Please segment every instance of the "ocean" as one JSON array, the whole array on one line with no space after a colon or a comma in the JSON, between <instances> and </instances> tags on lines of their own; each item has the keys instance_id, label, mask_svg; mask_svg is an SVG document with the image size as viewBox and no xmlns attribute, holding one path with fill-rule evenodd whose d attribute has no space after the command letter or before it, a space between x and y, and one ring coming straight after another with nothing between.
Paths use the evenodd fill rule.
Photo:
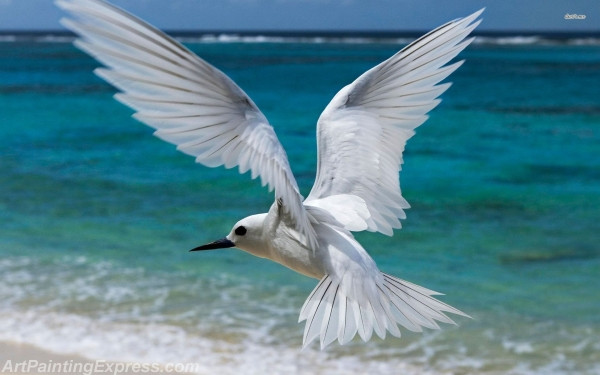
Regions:
<instances>
[{"instance_id":1,"label":"ocean","mask_svg":"<svg viewBox=\"0 0 600 375\"><path fill-rule=\"evenodd\" d=\"M98 63L73 47L68 35L1 35L0 41L0 342L31 345L50 352L111 361L196 364L193 372L227 374L600 374L600 84L600 40L596 37L557 39L534 36L485 36L460 55L467 62L448 79L455 84L442 96L443 101L407 145L401 176L403 196L412 204L402 228L391 237L365 232L356 235L383 271L446 294L440 299L472 315L473 319L457 317L458 325L419 334L403 331L403 338L356 340L343 347L335 343L322 352L316 343L302 351L303 324L297 324L299 309L317 281L235 249L190 254L189 249L224 236L239 218L268 210L273 197L255 181L232 170L205 168L151 135L152 130L130 118L132 111L113 100L114 89L91 73ZM232 77L254 100L273 125L284 146L304 196L310 191L316 167L315 123L320 113L338 90L409 42L406 38L212 35L197 37L185 35L182 39L188 47Z\"/></svg>"}]
</instances>

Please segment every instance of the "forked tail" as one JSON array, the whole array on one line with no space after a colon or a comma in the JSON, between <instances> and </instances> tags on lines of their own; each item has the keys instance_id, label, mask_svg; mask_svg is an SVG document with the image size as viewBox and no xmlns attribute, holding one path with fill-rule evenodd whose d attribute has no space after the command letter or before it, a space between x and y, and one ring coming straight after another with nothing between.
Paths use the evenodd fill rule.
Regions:
<instances>
[{"instance_id":1,"label":"forked tail","mask_svg":"<svg viewBox=\"0 0 600 375\"><path fill-rule=\"evenodd\" d=\"M384 339L387 331L397 338L401 336L397 323L411 331L421 332L422 328L439 329L438 321L451 324L457 324L444 313L450 313L467 317L468 315L432 297L441 294L436 292L386 274L382 273L379 280L367 280L361 284L351 283L344 279L335 279L328 275L324 277L310 295L301 310L299 322L306 320L303 343L304 347L308 346L313 340L320 336L321 350L336 339L343 345L351 340L357 333L365 341L370 340L373 330L380 338Z\"/></svg>"}]
</instances>

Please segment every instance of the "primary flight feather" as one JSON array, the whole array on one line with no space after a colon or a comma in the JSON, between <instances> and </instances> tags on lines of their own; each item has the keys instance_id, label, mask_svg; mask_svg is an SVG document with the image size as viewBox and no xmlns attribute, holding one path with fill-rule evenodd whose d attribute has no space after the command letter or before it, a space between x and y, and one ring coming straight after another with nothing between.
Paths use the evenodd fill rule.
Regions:
<instances>
[{"instance_id":1,"label":"primary flight feather","mask_svg":"<svg viewBox=\"0 0 600 375\"><path fill-rule=\"evenodd\" d=\"M477 19L483 10L441 26L415 41L390 58L366 72L339 92L324 110L317 123L318 167L314 185L306 200L301 196L286 155L272 127L253 101L226 75L159 30L121 9L101 0L57 0L56 4L73 16L62 20L62 24L80 36L74 44L104 64L96 73L121 91L116 98L136 111L135 118L156 129L155 136L178 146L178 150L195 157L196 161L207 166L238 167L241 174L248 171L275 192L275 201L267 213L253 215L239 221L225 238L192 250L202 250L236 247L260 257L268 258L300 273L321 280L301 308L299 321L305 320L304 347L320 337L321 349L337 339L342 344L349 342L357 333L365 342L375 333L383 339L388 331L395 336L401 336L398 324L413 332L423 328L439 329L437 322L454 323L445 313L467 315L435 298L436 292L380 272L373 260L350 232L367 230L392 235L409 206L401 194L399 175L405 143L427 118L427 113L439 103L439 97L451 84L438 84L463 63L447 64L473 40L466 38L481 21Z\"/></svg>"}]
</instances>

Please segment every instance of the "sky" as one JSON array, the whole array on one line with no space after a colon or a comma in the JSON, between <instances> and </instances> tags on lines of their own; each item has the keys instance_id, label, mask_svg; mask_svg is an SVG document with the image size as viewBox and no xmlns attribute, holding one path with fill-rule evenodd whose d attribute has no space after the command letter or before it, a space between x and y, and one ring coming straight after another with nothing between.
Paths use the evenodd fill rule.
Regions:
<instances>
[{"instance_id":1,"label":"sky","mask_svg":"<svg viewBox=\"0 0 600 375\"><path fill-rule=\"evenodd\" d=\"M455 18L465 16L485 6L484 23L478 29L484 31L537 31L578 32L587 31L600 32L600 0L393 0L113 0L112 2L162 29L171 30L209 30L214 31L295 30L421 31L428 30ZM0 30L58 30L63 28L58 22L62 14L54 5L52 0L0 0ZM580 16L566 20L565 14Z\"/></svg>"}]
</instances>

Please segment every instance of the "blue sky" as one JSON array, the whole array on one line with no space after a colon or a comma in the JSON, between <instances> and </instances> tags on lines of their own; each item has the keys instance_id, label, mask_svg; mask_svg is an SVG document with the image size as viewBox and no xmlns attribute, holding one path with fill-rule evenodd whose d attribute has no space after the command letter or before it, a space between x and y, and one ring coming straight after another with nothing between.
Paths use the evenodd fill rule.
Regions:
<instances>
[{"instance_id":1,"label":"blue sky","mask_svg":"<svg viewBox=\"0 0 600 375\"><path fill-rule=\"evenodd\" d=\"M171 30L391 30L427 30L454 18L464 16L483 7L487 7L480 30L508 31L513 30L586 31L600 31L600 0L433 0L217 0L113 0L114 4L118 5L161 28ZM61 29L58 20L62 14L55 7L52 0L0 0L0 30ZM565 19L566 13L584 15L585 19Z\"/></svg>"}]
</instances>

